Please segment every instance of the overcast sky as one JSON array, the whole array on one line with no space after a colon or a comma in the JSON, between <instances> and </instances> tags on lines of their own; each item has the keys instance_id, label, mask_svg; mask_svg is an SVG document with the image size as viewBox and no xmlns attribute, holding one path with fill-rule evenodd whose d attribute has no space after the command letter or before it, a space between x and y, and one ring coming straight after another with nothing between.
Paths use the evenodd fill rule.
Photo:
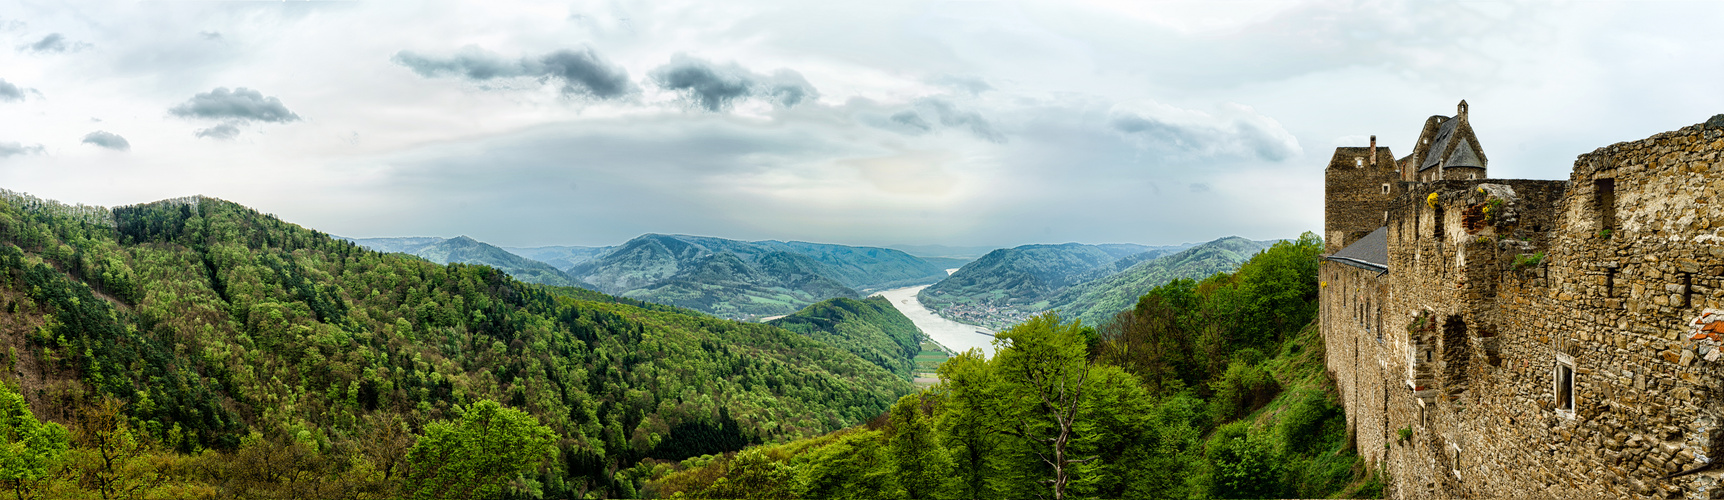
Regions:
<instances>
[{"instance_id":1,"label":"overcast sky","mask_svg":"<svg viewBox=\"0 0 1724 500\"><path fill-rule=\"evenodd\" d=\"M197 194L232 200L311 228L352 237L465 235L506 246L615 244L648 232L857 244L1179 243L1235 235L1256 239L1292 237L1322 228L1322 171L1335 146L1363 146L1370 133L1402 157L1429 114L1452 115L1463 97L1495 177L1565 179L1577 154L1700 122L1724 110L1724 2L1140 2L668 1L470 2L0 2L0 187L68 202L113 206Z\"/></svg>"}]
</instances>

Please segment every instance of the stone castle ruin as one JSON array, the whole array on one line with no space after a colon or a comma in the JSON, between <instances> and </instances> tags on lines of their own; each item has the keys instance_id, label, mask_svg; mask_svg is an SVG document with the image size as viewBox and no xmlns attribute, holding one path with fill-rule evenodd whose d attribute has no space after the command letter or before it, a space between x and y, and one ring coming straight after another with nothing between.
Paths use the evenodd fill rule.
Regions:
<instances>
[{"instance_id":1,"label":"stone castle ruin","mask_svg":"<svg viewBox=\"0 0 1724 500\"><path fill-rule=\"evenodd\" d=\"M1578 157L1568 180L1508 180L1487 178L1488 157L1469 125L1464 100L1453 117L1430 116L1410 154L1397 160L1372 138L1370 147L1338 147L1326 170L1325 260L1320 268L1321 320L1328 369L1337 384L1359 455L1392 478L1389 496L1396 498L1592 498L1597 497L1724 498L1724 433L1724 209L1724 114L1700 124L1602 148Z\"/></svg>"}]
</instances>

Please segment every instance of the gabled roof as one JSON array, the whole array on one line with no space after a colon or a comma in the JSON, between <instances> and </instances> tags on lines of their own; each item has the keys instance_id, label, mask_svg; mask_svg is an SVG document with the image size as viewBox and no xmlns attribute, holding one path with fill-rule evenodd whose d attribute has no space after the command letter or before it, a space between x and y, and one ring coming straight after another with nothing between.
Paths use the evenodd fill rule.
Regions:
<instances>
[{"instance_id":1,"label":"gabled roof","mask_svg":"<svg viewBox=\"0 0 1724 500\"><path fill-rule=\"evenodd\" d=\"M1444 168L1461 167L1471 167L1484 168L1483 162L1474 151L1469 142L1463 140L1458 143L1454 152L1450 154L1448 160L1443 164Z\"/></svg>"},{"instance_id":2,"label":"gabled roof","mask_svg":"<svg viewBox=\"0 0 1724 500\"><path fill-rule=\"evenodd\" d=\"M1387 227L1381 227L1346 247L1326 257L1326 259L1348 265L1374 271L1385 272L1389 270L1387 246Z\"/></svg>"},{"instance_id":3,"label":"gabled roof","mask_svg":"<svg viewBox=\"0 0 1724 500\"><path fill-rule=\"evenodd\" d=\"M1450 141L1454 139L1457 127L1463 120L1451 118L1443 121L1439 127L1427 153L1420 166L1419 170L1424 170L1440 164L1444 154L1448 149Z\"/></svg>"}]
</instances>

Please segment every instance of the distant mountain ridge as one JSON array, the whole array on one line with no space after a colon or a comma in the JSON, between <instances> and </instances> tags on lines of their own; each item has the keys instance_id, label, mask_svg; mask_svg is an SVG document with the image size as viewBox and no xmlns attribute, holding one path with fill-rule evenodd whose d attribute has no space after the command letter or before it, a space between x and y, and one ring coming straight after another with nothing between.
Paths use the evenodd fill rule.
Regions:
<instances>
[{"instance_id":1,"label":"distant mountain ridge","mask_svg":"<svg viewBox=\"0 0 1724 500\"><path fill-rule=\"evenodd\" d=\"M582 246L545 246L541 247L499 247L504 250L519 256L549 264L558 269L565 271L581 263L605 254L617 248L616 246L602 246L598 247Z\"/></svg>"},{"instance_id":2,"label":"distant mountain ridge","mask_svg":"<svg viewBox=\"0 0 1724 500\"><path fill-rule=\"evenodd\" d=\"M917 297L928 307L951 319L997 328L1013 324L1041 311L1077 305L1084 311L1105 309L1121 301L1108 294L1130 294L1144 282L1155 282L1156 276L1197 274L1203 276L1235 267L1264 246L1235 236L1200 245L1186 244L1154 247L1134 244L1089 245L1074 243L1055 245L1027 245L994 251L966 265L946 280L924 289ZM1166 263L1173 269L1151 272L1159 268L1152 263L1224 241L1257 245L1240 258L1237 251L1193 252L1206 258L1173 260ZM1093 285L1098 282L1115 283L1114 277L1127 273L1148 274L1137 279L1119 278L1117 286ZM1133 302L1138 295L1167 280L1162 280L1129 296Z\"/></svg>"},{"instance_id":3,"label":"distant mountain ridge","mask_svg":"<svg viewBox=\"0 0 1724 500\"><path fill-rule=\"evenodd\" d=\"M569 268L567 273L601 291L633 298L687 307L726 317L743 318L790 314L808 305L832 298L861 298L861 292L931 283L946 277L944 268L895 249L767 240L750 242L702 236L646 234Z\"/></svg>"},{"instance_id":4,"label":"distant mountain ridge","mask_svg":"<svg viewBox=\"0 0 1724 500\"><path fill-rule=\"evenodd\" d=\"M503 271L520 281L557 286L577 286L591 288L579 280L546 263L520 256L498 247L480 242L464 235L453 238L421 237L380 238L339 238L378 251L414 255L439 264L459 263L487 265Z\"/></svg>"},{"instance_id":5,"label":"distant mountain ridge","mask_svg":"<svg viewBox=\"0 0 1724 500\"><path fill-rule=\"evenodd\" d=\"M1117 264L1131 262L1120 271L1092 279L1071 287L1049 299L1046 309L1057 310L1065 319L1080 319L1089 324L1099 324L1120 311L1134 307L1138 298L1158 286L1179 278L1201 279L1219 272L1232 271L1256 254L1272 245L1273 241L1253 241L1234 235L1191 247L1179 252L1154 251L1122 259Z\"/></svg>"}]
</instances>

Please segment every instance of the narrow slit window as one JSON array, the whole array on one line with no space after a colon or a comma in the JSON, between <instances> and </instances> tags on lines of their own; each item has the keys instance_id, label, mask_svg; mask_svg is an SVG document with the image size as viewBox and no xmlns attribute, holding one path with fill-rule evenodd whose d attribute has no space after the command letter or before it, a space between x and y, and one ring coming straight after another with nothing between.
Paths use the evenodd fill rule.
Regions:
<instances>
[{"instance_id":1,"label":"narrow slit window","mask_svg":"<svg viewBox=\"0 0 1724 500\"><path fill-rule=\"evenodd\" d=\"M1612 298L1616 296L1614 288L1615 288L1617 270L1613 268L1607 268L1605 272L1605 298Z\"/></svg>"},{"instance_id":2,"label":"narrow slit window","mask_svg":"<svg viewBox=\"0 0 1724 500\"><path fill-rule=\"evenodd\" d=\"M1681 307L1691 307L1692 303L1692 295L1693 281L1691 273L1681 273Z\"/></svg>"},{"instance_id":3,"label":"narrow slit window","mask_svg":"<svg viewBox=\"0 0 1724 500\"><path fill-rule=\"evenodd\" d=\"M1442 206L1436 206L1434 212L1433 236L1438 242L1443 241L1444 237L1444 211Z\"/></svg>"}]
</instances>

